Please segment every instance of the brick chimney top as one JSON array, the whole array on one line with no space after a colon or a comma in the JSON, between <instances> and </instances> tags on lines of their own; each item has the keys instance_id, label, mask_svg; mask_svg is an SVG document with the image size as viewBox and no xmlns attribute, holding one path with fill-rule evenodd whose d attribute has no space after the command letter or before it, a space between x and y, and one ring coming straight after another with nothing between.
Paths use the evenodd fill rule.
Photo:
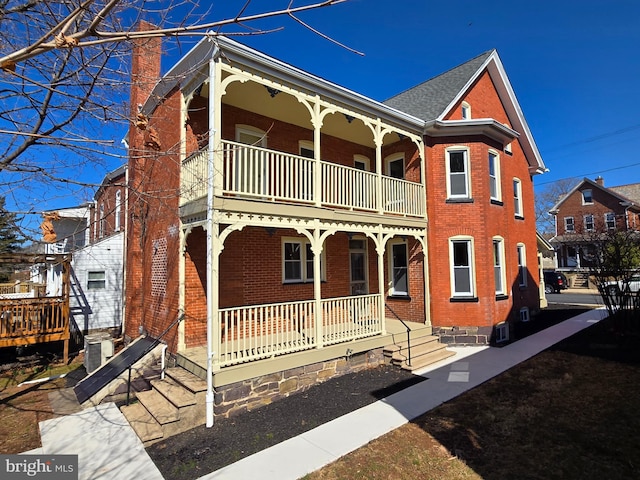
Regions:
<instances>
[{"instance_id":1,"label":"brick chimney top","mask_svg":"<svg viewBox=\"0 0 640 480\"><path fill-rule=\"evenodd\" d=\"M595 180L598 185L603 187L604 185L604 180L602 176L598 176Z\"/></svg>"}]
</instances>

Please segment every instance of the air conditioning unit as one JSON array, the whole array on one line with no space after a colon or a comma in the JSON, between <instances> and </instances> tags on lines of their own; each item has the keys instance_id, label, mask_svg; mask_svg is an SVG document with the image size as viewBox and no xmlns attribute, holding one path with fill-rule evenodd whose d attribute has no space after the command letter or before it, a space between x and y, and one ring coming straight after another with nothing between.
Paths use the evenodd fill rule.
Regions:
<instances>
[{"instance_id":1,"label":"air conditioning unit","mask_svg":"<svg viewBox=\"0 0 640 480\"><path fill-rule=\"evenodd\" d=\"M87 372L90 373L97 369L107 362L107 360L113 356L114 351L113 340L108 333L97 333L85 336L84 351L84 366Z\"/></svg>"}]
</instances>

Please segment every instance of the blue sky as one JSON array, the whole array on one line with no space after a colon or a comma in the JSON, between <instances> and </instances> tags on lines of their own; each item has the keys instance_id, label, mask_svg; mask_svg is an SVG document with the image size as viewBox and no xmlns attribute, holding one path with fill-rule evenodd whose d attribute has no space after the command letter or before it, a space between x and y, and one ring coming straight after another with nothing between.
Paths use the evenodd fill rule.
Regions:
<instances>
[{"instance_id":1,"label":"blue sky","mask_svg":"<svg viewBox=\"0 0 640 480\"><path fill-rule=\"evenodd\" d=\"M383 100L466 61L487 50L497 49L545 163L551 172L534 178L537 191L557 179L604 176L606 186L640 182L640 94L640 0L583 1L543 0L528 2L497 0L450 0L446 2L425 0L350 0L344 4L300 14L302 19L329 36L365 54L359 56L329 42L286 18L270 19L254 26L268 27L283 26L285 30L267 35L247 36L236 39L267 54L377 100ZM210 18L227 18L235 15L246 0L213 0ZM63 195L37 209L54 209L76 205L91 198L83 191L84 198ZM198 39L183 41L180 48L170 42L164 45L168 53L167 68ZM288 0L254 0L247 13L252 13L286 5ZM107 171L102 168L96 172L82 171L82 180L99 182ZM119 146L125 132L120 129L113 129L114 143ZM120 163L115 159L106 168L114 170Z\"/></svg>"}]
</instances>

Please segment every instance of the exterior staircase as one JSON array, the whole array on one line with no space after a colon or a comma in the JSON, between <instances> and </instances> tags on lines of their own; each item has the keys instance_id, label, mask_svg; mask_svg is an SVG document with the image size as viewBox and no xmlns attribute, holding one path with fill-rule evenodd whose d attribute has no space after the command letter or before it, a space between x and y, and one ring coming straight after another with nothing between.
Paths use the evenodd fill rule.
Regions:
<instances>
[{"instance_id":1,"label":"exterior staircase","mask_svg":"<svg viewBox=\"0 0 640 480\"><path fill-rule=\"evenodd\" d=\"M413 372L456 354L446 349L446 345L440 342L438 337L430 334L430 329L416 329L410 331L410 351L411 357L409 360L409 353L408 342L404 334L405 340L396 342L384 348L383 351L386 360L393 365L399 366L403 369Z\"/></svg>"},{"instance_id":2,"label":"exterior staircase","mask_svg":"<svg viewBox=\"0 0 640 480\"><path fill-rule=\"evenodd\" d=\"M573 281L573 285L571 285L575 288L588 288L589 286L589 273L585 272L578 272L575 277Z\"/></svg>"},{"instance_id":3,"label":"exterior staircase","mask_svg":"<svg viewBox=\"0 0 640 480\"><path fill-rule=\"evenodd\" d=\"M136 395L138 402L120 408L122 412L146 447L152 444L205 423L205 406L206 382L198 377L179 367L165 369L165 379L155 379L151 381L151 390L139 392Z\"/></svg>"}]
</instances>

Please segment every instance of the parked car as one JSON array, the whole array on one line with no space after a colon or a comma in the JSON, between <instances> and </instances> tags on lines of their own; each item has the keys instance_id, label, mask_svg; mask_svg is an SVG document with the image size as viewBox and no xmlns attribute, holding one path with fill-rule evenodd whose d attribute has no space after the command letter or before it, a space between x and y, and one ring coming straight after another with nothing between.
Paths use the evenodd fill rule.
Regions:
<instances>
[{"instance_id":1,"label":"parked car","mask_svg":"<svg viewBox=\"0 0 640 480\"><path fill-rule=\"evenodd\" d=\"M610 295L616 295L620 292L625 292L628 290L632 293L637 293L640 289L640 273L637 273L625 280L607 282L606 287Z\"/></svg>"},{"instance_id":2,"label":"parked car","mask_svg":"<svg viewBox=\"0 0 640 480\"><path fill-rule=\"evenodd\" d=\"M545 293L549 294L552 293L559 293L563 290L568 288L568 284L566 276L563 273L554 271L544 271Z\"/></svg>"}]
</instances>

